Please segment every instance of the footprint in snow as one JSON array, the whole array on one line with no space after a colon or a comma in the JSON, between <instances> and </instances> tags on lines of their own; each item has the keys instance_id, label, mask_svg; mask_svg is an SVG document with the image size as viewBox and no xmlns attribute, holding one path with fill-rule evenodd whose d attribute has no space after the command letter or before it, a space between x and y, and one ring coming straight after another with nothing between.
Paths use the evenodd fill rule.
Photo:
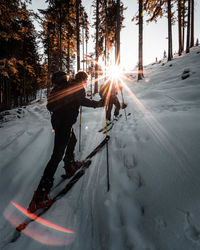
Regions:
<instances>
[{"instance_id":1,"label":"footprint in snow","mask_svg":"<svg viewBox=\"0 0 200 250\"><path fill-rule=\"evenodd\" d=\"M131 170L130 168L128 172L127 170L127 174L129 178L130 179L134 182L137 188L139 189L144 186L144 182L142 177L140 173L131 171Z\"/></svg>"},{"instance_id":2,"label":"footprint in snow","mask_svg":"<svg viewBox=\"0 0 200 250\"><path fill-rule=\"evenodd\" d=\"M167 223L165 221L162 217L156 217L155 220L155 226L157 231L159 231L165 229L167 227Z\"/></svg>"},{"instance_id":3,"label":"footprint in snow","mask_svg":"<svg viewBox=\"0 0 200 250\"><path fill-rule=\"evenodd\" d=\"M145 143L145 142L149 141L150 138L149 135L144 135L146 136L141 137L136 133L135 132L134 136L137 142L141 142Z\"/></svg>"},{"instance_id":4,"label":"footprint in snow","mask_svg":"<svg viewBox=\"0 0 200 250\"><path fill-rule=\"evenodd\" d=\"M173 109L172 107L172 111L175 112L177 111L177 108L174 107Z\"/></svg>"},{"instance_id":5,"label":"footprint in snow","mask_svg":"<svg viewBox=\"0 0 200 250\"><path fill-rule=\"evenodd\" d=\"M125 148L126 147L126 143L123 143L122 140L121 140L116 137L115 138L115 144L117 148L122 149L120 148Z\"/></svg>"},{"instance_id":6,"label":"footprint in snow","mask_svg":"<svg viewBox=\"0 0 200 250\"><path fill-rule=\"evenodd\" d=\"M184 69L184 70L181 76L182 80L184 80L190 76L190 69Z\"/></svg>"},{"instance_id":7,"label":"footprint in snow","mask_svg":"<svg viewBox=\"0 0 200 250\"><path fill-rule=\"evenodd\" d=\"M134 135L134 136L136 140L136 141L140 141L140 136L137 134Z\"/></svg>"},{"instance_id":8,"label":"footprint in snow","mask_svg":"<svg viewBox=\"0 0 200 250\"><path fill-rule=\"evenodd\" d=\"M193 224L195 223L192 222L192 218L189 212L186 212L186 223L185 232L188 239L197 244L200 245L200 228L199 228Z\"/></svg>"},{"instance_id":9,"label":"footprint in snow","mask_svg":"<svg viewBox=\"0 0 200 250\"><path fill-rule=\"evenodd\" d=\"M136 167L138 164L137 160L134 155L128 155L128 156L125 154L123 154L122 157L123 157L123 161L124 165L127 169L131 169Z\"/></svg>"},{"instance_id":10,"label":"footprint in snow","mask_svg":"<svg viewBox=\"0 0 200 250\"><path fill-rule=\"evenodd\" d=\"M184 108L181 110L186 111L187 111L191 109L192 108L188 106L184 106L186 107L182 107Z\"/></svg>"}]
</instances>

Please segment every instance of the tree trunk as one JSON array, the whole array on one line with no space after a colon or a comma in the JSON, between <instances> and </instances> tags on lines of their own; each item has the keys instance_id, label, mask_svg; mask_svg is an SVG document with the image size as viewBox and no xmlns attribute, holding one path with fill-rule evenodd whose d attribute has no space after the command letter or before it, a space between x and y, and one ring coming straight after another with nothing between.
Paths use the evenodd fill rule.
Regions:
<instances>
[{"instance_id":1,"label":"tree trunk","mask_svg":"<svg viewBox=\"0 0 200 250\"><path fill-rule=\"evenodd\" d=\"M83 58L83 70L85 70L85 57L84 52L85 54L84 42L85 38L84 37L84 27L83 25L82 32L82 48L83 52L82 50L83 54L82 56Z\"/></svg>"},{"instance_id":2,"label":"tree trunk","mask_svg":"<svg viewBox=\"0 0 200 250\"><path fill-rule=\"evenodd\" d=\"M76 34L77 50L77 73L80 69L80 31L79 16L79 12L80 0L76 0Z\"/></svg>"},{"instance_id":3,"label":"tree trunk","mask_svg":"<svg viewBox=\"0 0 200 250\"><path fill-rule=\"evenodd\" d=\"M191 0L188 0L188 14L187 29L187 40L186 49L186 53L189 53L190 51L190 19L191 17L190 12L191 4Z\"/></svg>"},{"instance_id":4,"label":"tree trunk","mask_svg":"<svg viewBox=\"0 0 200 250\"><path fill-rule=\"evenodd\" d=\"M138 80L139 80L143 79L144 75L143 77L143 0L139 0L139 51L138 56L139 54L138 63Z\"/></svg>"},{"instance_id":5,"label":"tree trunk","mask_svg":"<svg viewBox=\"0 0 200 250\"><path fill-rule=\"evenodd\" d=\"M88 40L86 38L86 72L88 72L88 54L87 56L88 52Z\"/></svg>"},{"instance_id":6,"label":"tree trunk","mask_svg":"<svg viewBox=\"0 0 200 250\"><path fill-rule=\"evenodd\" d=\"M181 4L181 8L182 22L182 50L184 50L185 38L185 2L187 1L183 0L182 0Z\"/></svg>"},{"instance_id":7,"label":"tree trunk","mask_svg":"<svg viewBox=\"0 0 200 250\"><path fill-rule=\"evenodd\" d=\"M104 53L105 63L105 77L107 73L107 38L108 40L107 35L108 37L107 32L107 0L104 0L105 14L105 49Z\"/></svg>"},{"instance_id":8,"label":"tree trunk","mask_svg":"<svg viewBox=\"0 0 200 250\"><path fill-rule=\"evenodd\" d=\"M50 84L51 86L50 81L51 65L50 52L51 48L50 50L50 26L51 26L50 22L48 22L47 31L48 46L47 51L47 96L49 96L50 92Z\"/></svg>"},{"instance_id":9,"label":"tree trunk","mask_svg":"<svg viewBox=\"0 0 200 250\"><path fill-rule=\"evenodd\" d=\"M67 47L67 72L69 76L70 74L70 37L68 34Z\"/></svg>"},{"instance_id":10,"label":"tree trunk","mask_svg":"<svg viewBox=\"0 0 200 250\"><path fill-rule=\"evenodd\" d=\"M116 54L115 63L118 65L120 65L120 0L117 0L117 17L116 32Z\"/></svg>"},{"instance_id":11,"label":"tree trunk","mask_svg":"<svg viewBox=\"0 0 200 250\"><path fill-rule=\"evenodd\" d=\"M95 83L94 94L98 93L98 60L99 54L98 56L99 51L98 53L99 48L98 43L99 45L98 38L99 40L99 35L98 31L99 27L99 0L96 0L96 39L95 54L95 58L96 56L95 61L96 59L95 66Z\"/></svg>"},{"instance_id":12,"label":"tree trunk","mask_svg":"<svg viewBox=\"0 0 200 250\"><path fill-rule=\"evenodd\" d=\"M179 51L178 49L179 56L181 55L183 50L182 45L182 39L181 24L181 0L178 0L178 35L179 47Z\"/></svg>"},{"instance_id":13,"label":"tree trunk","mask_svg":"<svg viewBox=\"0 0 200 250\"><path fill-rule=\"evenodd\" d=\"M194 0L191 0L191 36L190 47L193 47L194 45Z\"/></svg>"},{"instance_id":14,"label":"tree trunk","mask_svg":"<svg viewBox=\"0 0 200 250\"><path fill-rule=\"evenodd\" d=\"M62 71L62 15L61 11L62 12L61 8L61 4L60 3L59 10L59 70Z\"/></svg>"},{"instance_id":15,"label":"tree trunk","mask_svg":"<svg viewBox=\"0 0 200 250\"><path fill-rule=\"evenodd\" d=\"M171 16L171 0L168 0L168 61L171 61L173 57L172 50L172 31Z\"/></svg>"}]
</instances>

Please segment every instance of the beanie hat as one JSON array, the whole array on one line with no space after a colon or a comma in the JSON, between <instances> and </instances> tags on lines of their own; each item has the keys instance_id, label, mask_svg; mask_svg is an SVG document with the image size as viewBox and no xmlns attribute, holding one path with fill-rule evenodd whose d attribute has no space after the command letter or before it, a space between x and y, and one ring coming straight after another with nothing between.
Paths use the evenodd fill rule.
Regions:
<instances>
[{"instance_id":1,"label":"beanie hat","mask_svg":"<svg viewBox=\"0 0 200 250\"><path fill-rule=\"evenodd\" d=\"M83 81L88 79L88 74L84 71L79 71L75 76L75 80L78 81Z\"/></svg>"}]
</instances>

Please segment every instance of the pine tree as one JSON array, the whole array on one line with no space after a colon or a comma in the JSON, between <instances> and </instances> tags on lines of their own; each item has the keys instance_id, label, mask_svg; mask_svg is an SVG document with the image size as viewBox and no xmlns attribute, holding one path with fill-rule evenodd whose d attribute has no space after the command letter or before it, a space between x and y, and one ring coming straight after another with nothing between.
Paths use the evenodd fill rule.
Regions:
<instances>
[{"instance_id":1,"label":"pine tree","mask_svg":"<svg viewBox=\"0 0 200 250\"><path fill-rule=\"evenodd\" d=\"M197 38L195 46L199 46L199 39Z\"/></svg>"},{"instance_id":2,"label":"pine tree","mask_svg":"<svg viewBox=\"0 0 200 250\"><path fill-rule=\"evenodd\" d=\"M181 12L181 0L176 0L178 1L177 5L179 6L177 6L178 12L178 35L179 47L179 51L178 49L179 56L181 55L183 51L182 42L182 35L181 20L182 19Z\"/></svg>"},{"instance_id":3,"label":"pine tree","mask_svg":"<svg viewBox=\"0 0 200 250\"><path fill-rule=\"evenodd\" d=\"M139 80L143 79L144 75L143 77L143 0L139 0L139 39L138 39L139 44L138 48L139 46L139 54L138 52L139 57L138 62L139 60L138 67L138 80Z\"/></svg>"},{"instance_id":4,"label":"pine tree","mask_svg":"<svg viewBox=\"0 0 200 250\"><path fill-rule=\"evenodd\" d=\"M146 0L144 3L144 11L146 12L149 17L147 20L147 22L151 22L153 21L157 22L158 18L162 18L167 12L168 24L168 60L170 60L173 58L172 45L172 25L174 21L174 12L172 12L172 2L176 1L174 0L161 0L157 1L153 0Z\"/></svg>"},{"instance_id":5,"label":"pine tree","mask_svg":"<svg viewBox=\"0 0 200 250\"><path fill-rule=\"evenodd\" d=\"M79 14L80 10L80 1L82 0L76 0L76 41L77 57L77 73L80 69L80 12Z\"/></svg>"},{"instance_id":6,"label":"pine tree","mask_svg":"<svg viewBox=\"0 0 200 250\"><path fill-rule=\"evenodd\" d=\"M116 16L117 14L116 19L116 38L115 49L116 51L115 56L115 60L116 64L118 64L119 66L120 62L120 0L117 0L116 5Z\"/></svg>"},{"instance_id":7,"label":"pine tree","mask_svg":"<svg viewBox=\"0 0 200 250\"><path fill-rule=\"evenodd\" d=\"M194 45L194 0L191 0L191 35L190 39L191 37L190 43L190 47L193 47Z\"/></svg>"},{"instance_id":8,"label":"pine tree","mask_svg":"<svg viewBox=\"0 0 200 250\"><path fill-rule=\"evenodd\" d=\"M96 19L95 23L96 33L95 35L96 39L95 50L95 83L94 94L98 93L98 70L99 66L98 68L99 51L99 8L100 0L96 0Z\"/></svg>"},{"instance_id":9,"label":"pine tree","mask_svg":"<svg viewBox=\"0 0 200 250\"><path fill-rule=\"evenodd\" d=\"M39 89L41 82L41 77L42 68L39 62L39 56L37 50L37 45L36 41L37 35L32 22L33 14L28 11L25 3L20 3L20 1L12 1L10 2L2 0L0 4L1 9L0 26L1 31L0 38L0 59L4 61L4 68L3 66L0 73L1 87L1 109L8 108L24 104L35 97L37 89Z\"/></svg>"},{"instance_id":10,"label":"pine tree","mask_svg":"<svg viewBox=\"0 0 200 250\"><path fill-rule=\"evenodd\" d=\"M188 14L187 19L187 40L186 49L186 53L189 53L190 51L190 37L191 31L190 27L191 29L190 25L191 21L190 23L191 13L191 0L188 0L188 11L187 16Z\"/></svg>"},{"instance_id":11,"label":"pine tree","mask_svg":"<svg viewBox=\"0 0 200 250\"><path fill-rule=\"evenodd\" d=\"M82 50L83 54L82 59L83 66L83 70L85 70L85 63L86 65L86 72L87 70L87 45L89 38L89 27L88 16L84 9L84 7L81 7L81 20L82 36Z\"/></svg>"},{"instance_id":12,"label":"pine tree","mask_svg":"<svg viewBox=\"0 0 200 250\"><path fill-rule=\"evenodd\" d=\"M69 76L74 71L73 67L73 63L76 50L76 9L75 0L63 1L65 0L51 0L47 9L39 11L43 14L44 18L41 20L43 29L41 36L42 38L45 50L45 54L47 55L48 61L48 66L49 72L54 72L60 70L68 71ZM62 11L59 10L62 9Z\"/></svg>"},{"instance_id":13,"label":"pine tree","mask_svg":"<svg viewBox=\"0 0 200 250\"><path fill-rule=\"evenodd\" d=\"M185 20L186 16L186 8L185 3L186 5L186 0L182 0L181 3L181 13L182 21L181 19L182 25L181 23L182 31L182 48L184 51L185 37L185 28L186 24Z\"/></svg>"},{"instance_id":14,"label":"pine tree","mask_svg":"<svg viewBox=\"0 0 200 250\"><path fill-rule=\"evenodd\" d=\"M172 20L171 5L171 0L167 0L167 5L168 21L168 61L171 61L173 57L172 46Z\"/></svg>"}]
</instances>

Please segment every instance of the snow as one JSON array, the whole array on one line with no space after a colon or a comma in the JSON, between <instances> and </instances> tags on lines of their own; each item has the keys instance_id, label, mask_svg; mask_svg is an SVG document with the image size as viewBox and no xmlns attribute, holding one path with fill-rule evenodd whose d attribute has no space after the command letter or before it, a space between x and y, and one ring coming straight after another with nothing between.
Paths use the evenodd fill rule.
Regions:
<instances>
[{"instance_id":1,"label":"snow","mask_svg":"<svg viewBox=\"0 0 200 250\"><path fill-rule=\"evenodd\" d=\"M127 85L123 90L125 101L129 104L125 112L132 114L125 119L124 111L121 109L122 116L115 124L109 133L111 137L109 145L110 189L107 193L106 151L106 147L92 159L92 163L84 175L66 195L52 206L43 218L58 225L75 231L75 234L68 234L43 226L36 222L31 222L16 242L9 243L15 230L13 223L17 225L26 218L10 203L13 201L26 208L30 201L52 152L54 135L50 122L50 116L46 108L46 102L45 98L28 106L6 112L4 119L0 124L1 139L0 144L1 153L0 158L0 249L33 249L108 250L196 250L200 248L200 221L199 217L200 205L200 170L199 166L200 156L199 152L200 146L200 47L192 48L191 53L176 58L170 62L165 61L145 67L145 79L136 83L134 74L125 81ZM77 159L83 159L104 137L104 133L98 133L99 129L105 125L105 115L103 109L83 108L81 152L79 152L77 142L76 153ZM61 161L55 176L55 184L59 182L63 170ZM79 121L74 127L78 137ZM65 185L64 183L54 190L54 194ZM183 74L188 74L186 78L182 79Z\"/></svg>"}]
</instances>

